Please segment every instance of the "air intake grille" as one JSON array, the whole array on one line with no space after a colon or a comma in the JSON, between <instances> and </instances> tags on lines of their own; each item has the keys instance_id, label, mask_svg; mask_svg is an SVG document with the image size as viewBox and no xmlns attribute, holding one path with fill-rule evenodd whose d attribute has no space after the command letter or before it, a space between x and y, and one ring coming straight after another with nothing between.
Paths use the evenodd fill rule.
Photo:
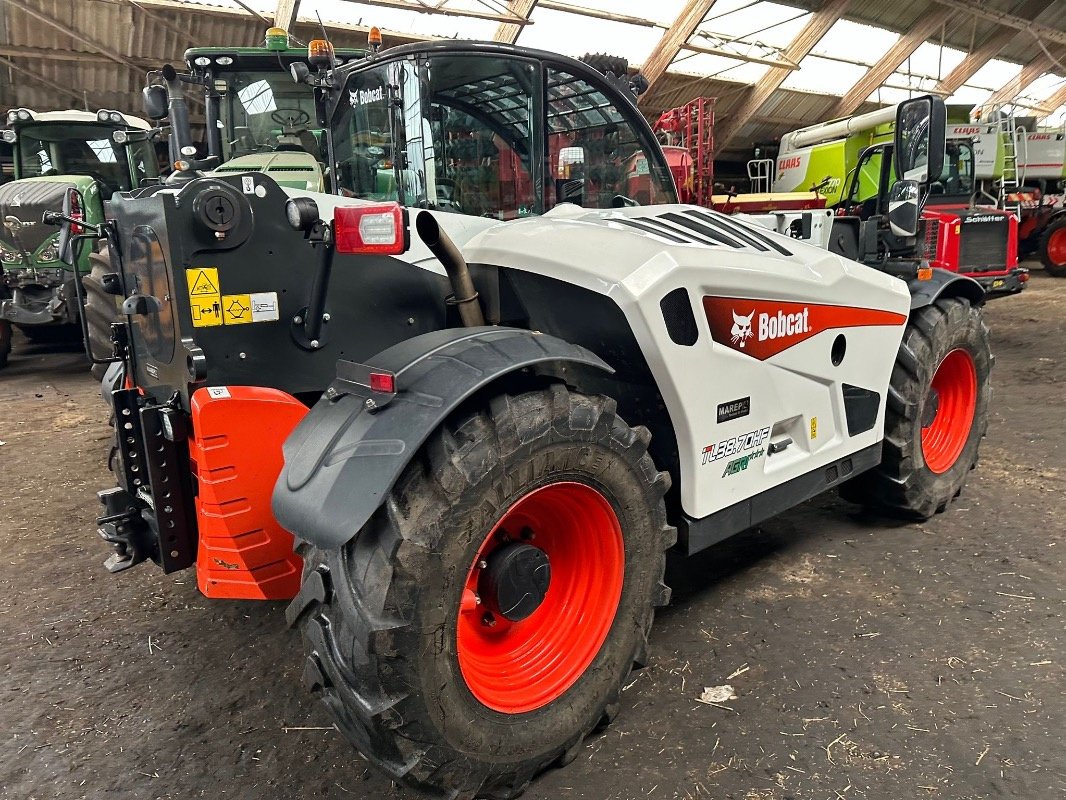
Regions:
<instances>
[{"instance_id":1,"label":"air intake grille","mask_svg":"<svg viewBox=\"0 0 1066 800\"><path fill-rule=\"evenodd\" d=\"M681 212L669 212L658 216L620 219L614 221L658 236L675 243L692 243L777 253L789 257L793 253L755 226L746 225L722 214L692 209Z\"/></svg>"},{"instance_id":2,"label":"air intake grille","mask_svg":"<svg viewBox=\"0 0 1066 800\"><path fill-rule=\"evenodd\" d=\"M961 224L959 256L960 271L998 271L1006 268L1007 259L1008 233L1007 226L1001 219L994 222L972 222Z\"/></svg>"}]
</instances>

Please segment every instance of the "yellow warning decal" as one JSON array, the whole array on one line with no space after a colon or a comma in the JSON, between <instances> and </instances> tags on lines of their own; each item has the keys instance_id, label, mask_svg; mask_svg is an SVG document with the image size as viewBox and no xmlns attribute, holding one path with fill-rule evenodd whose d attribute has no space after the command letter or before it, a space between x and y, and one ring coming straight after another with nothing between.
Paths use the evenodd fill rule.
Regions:
<instances>
[{"instance_id":1,"label":"yellow warning decal","mask_svg":"<svg viewBox=\"0 0 1066 800\"><path fill-rule=\"evenodd\" d=\"M224 324L231 325L249 323L253 322L251 297L247 294L222 295L221 304Z\"/></svg>"},{"instance_id":2,"label":"yellow warning decal","mask_svg":"<svg viewBox=\"0 0 1066 800\"><path fill-rule=\"evenodd\" d=\"M186 269L186 276L189 295L192 323L194 327L208 327L219 326L223 324L223 316L220 293L217 268L203 268Z\"/></svg>"},{"instance_id":3,"label":"yellow warning decal","mask_svg":"<svg viewBox=\"0 0 1066 800\"><path fill-rule=\"evenodd\" d=\"M220 294L217 268L195 268L186 270L190 297L203 296L216 296Z\"/></svg>"},{"instance_id":4,"label":"yellow warning decal","mask_svg":"<svg viewBox=\"0 0 1066 800\"><path fill-rule=\"evenodd\" d=\"M817 417L812 417L810 420L810 437L813 441L813 439L817 438L818 428L818 421Z\"/></svg>"},{"instance_id":5,"label":"yellow warning decal","mask_svg":"<svg viewBox=\"0 0 1066 800\"><path fill-rule=\"evenodd\" d=\"M214 297L190 297L190 308L194 327L204 327L219 326L223 324L223 317L221 305L218 296Z\"/></svg>"}]
</instances>

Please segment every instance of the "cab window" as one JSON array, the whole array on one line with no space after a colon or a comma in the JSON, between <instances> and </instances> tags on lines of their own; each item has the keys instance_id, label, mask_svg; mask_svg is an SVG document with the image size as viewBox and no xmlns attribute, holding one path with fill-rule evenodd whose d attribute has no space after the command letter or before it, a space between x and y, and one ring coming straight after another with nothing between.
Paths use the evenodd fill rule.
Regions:
<instances>
[{"instance_id":1,"label":"cab window","mask_svg":"<svg viewBox=\"0 0 1066 800\"><path fill-rule=\"evenodd\" d=\"M433 208L478 216L487 216L506 220L537 213L540 206L534 174L534 87L538 81L536 64L522 60L457 55L432 57L422 91L427 101L423 109L426 116L406 121L408 152L419 152L412 144L421 141L422 170L425 174L426 204Z\"/></svg>"},{"instance_id":2,"label":"cab window","mask_svg":"<svg viewBox=\"0 0 1066 800\"><path fill-rule=\"evenodd\" d=\"M339 194L370 200L402 201L397 183L394 162L397 144L390 104L396 95L394 78L398 77L399 64L393 63L353 74L349 77L334 121L335 179Z\"/></svg>"},{"instance_id":3,"label":"cab window","mask_svg":"<svg viewBox=\"0 0 1066 800\"><path fill-rule=\"evenodd\" d=\"M547 207L551 207L560 202L573 202L589 208L610 208L619 194L643 204L677 202L670 175L664 174L658 160L650 157L630 121L636 112L624 113L601 91L584 79L557 68L549 67L547 89L547 124L549 172L545 195Z\"/></svg>"}]
</instances>

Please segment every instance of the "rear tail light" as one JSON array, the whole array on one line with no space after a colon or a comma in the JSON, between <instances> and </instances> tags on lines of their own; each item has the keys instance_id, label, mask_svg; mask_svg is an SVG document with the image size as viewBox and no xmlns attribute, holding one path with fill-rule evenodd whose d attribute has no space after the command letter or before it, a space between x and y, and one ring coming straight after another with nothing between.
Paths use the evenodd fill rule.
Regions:
<instances>
[{"instance_id":1,"label":"rear tail light","mask_svg":"<svg viewBox=\"0 0 1066 800\"><path fill-rule=\"evenodd\" d=\"M340 206L335 208L333 228L337 251L341 253L396 255L406 252L409 246L409 237L406 211L396 202L362 206Z\"/></svg>"},{"instance_id":2,"label":"rear tail light","mask_svg":"<svg viewBox=\"0 0 1066 800\"><path fill-rule=\"evenodd\" d=\"M391 373L377 372L371 372L369 376L369 380L371 391L393 394L395 393L395 375Z\"/></svg>"},{"instance_id":3,"label":"rear tail light","mask_svg":"<svg viewBox=\"0 0 1066 800\"><path fill-rule=\"evenodd\" d=\"M76 190L71 189L70 217L75 220L84 221L84 214L81 205L80 196ZM83 233L84 229L82 225L71 224L70 229L71 235L79 235Z\"/></svg>"}]
</instances>

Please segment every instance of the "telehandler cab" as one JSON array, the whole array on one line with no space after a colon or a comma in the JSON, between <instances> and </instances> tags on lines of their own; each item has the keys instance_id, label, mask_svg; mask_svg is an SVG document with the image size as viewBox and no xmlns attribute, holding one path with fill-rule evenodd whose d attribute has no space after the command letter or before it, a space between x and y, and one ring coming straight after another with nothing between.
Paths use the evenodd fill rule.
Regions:
<instances>
[{"instance_id":1,"label":"telehandler cab","mask_svg":"<svg viewBox=\"0 0 1066 800\"><path fill-rule=\"evenodd\" d=\"M196 565L198 587L210 598L293 598L287 616L308 641L304 677L354 745L394 780L437 797L514 797L545 767L574 759L584 738L619 712L621 689L632 667L645 662L654 610L668 602L664 552L694 553L828 489L840 487L862 504L920 519L945 510L975 464L988 413L991 355L976 282L914 264L887 274L734 217L680 204L662 152L623 82L560 55L493 43L445 42L401 46L335 69L322 57L294 74L314 87L326 122L332 195L281 188L269 173L199 175L190 169L159 186L115 195L111 219L90 232L109 237L127 294L103 393L116 418L115 487L101 492L100 535L115 548L106 566L116 572L150 558L168 572ZM899 237L917 230L921 185L903 180L885 219ZM648 168L645 206L622 192L637 156ZM929 118L934 100L906 103L904 121Z\"/></svg>"}]
</instances>

